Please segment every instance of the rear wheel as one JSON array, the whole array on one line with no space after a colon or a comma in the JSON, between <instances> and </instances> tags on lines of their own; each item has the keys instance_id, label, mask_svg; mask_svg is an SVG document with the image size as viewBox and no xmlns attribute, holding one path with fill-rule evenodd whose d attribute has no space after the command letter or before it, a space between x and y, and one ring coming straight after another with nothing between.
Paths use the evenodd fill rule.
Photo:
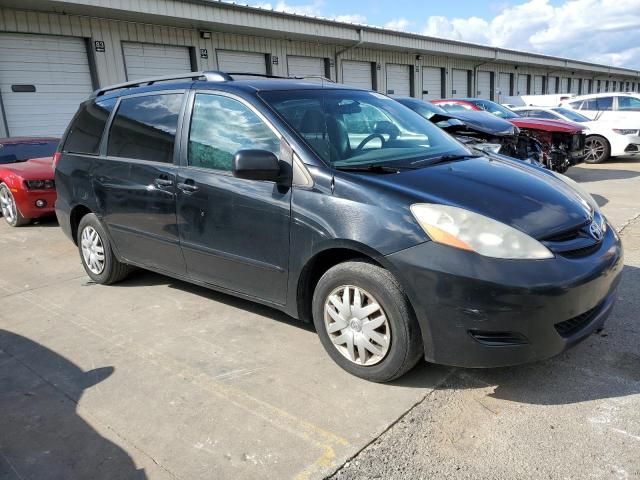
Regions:
<instances>
[{"instance_id":1,"label":"rear wheel","mask_svg":"<svg viewBox=\"0 0 640 480\"><path fill-rule=\"evenodd\" d=\"M121 262L116 258L112 249L110 241L102 225L95 214L87 214L80 221L77 232L77 242L81 260L86 272L93 281L100 284L111 284L122 280L131 272L131 267Z\"/></svg>"},{"instance_id":2,"label":"rear wheel","mask_svg":"<svg viewBox=\"0 0 640 480\"><path fill-rule=\"evenodd\" d=\"M17 227L25 225L29 223L29 219L23 217L18 208L10 188L4 183L0 183L0 209L5 220L11 227Z\"/></svg>"},{"instance_id":3,"label":"rear wheel","mask_svg":"<svg viewBox=\"0 0 640 480\"><path fill-rule=\"evenodd\" d=\"M415 366L423 352L419 326L407 299L393 275L383 268L365 261L349 261L329 269L318 282L313 296L313 317L316 330L325 349L335 362L348 372L365 379L378 382L387 382L399 377Z\"/></svg>"},{"instance_id":4,"label":"rear wheel","mask_svg":"<svg viewBox=\"0 0 640 480\"><path fill-rule=\"evenodd\" d=\"M585 159L585 163L595 164L605 162L610 156L610 146L608 142L603 136L593 135L586 138L585 145L587 152Z\"/></svg>"}]
</instances>

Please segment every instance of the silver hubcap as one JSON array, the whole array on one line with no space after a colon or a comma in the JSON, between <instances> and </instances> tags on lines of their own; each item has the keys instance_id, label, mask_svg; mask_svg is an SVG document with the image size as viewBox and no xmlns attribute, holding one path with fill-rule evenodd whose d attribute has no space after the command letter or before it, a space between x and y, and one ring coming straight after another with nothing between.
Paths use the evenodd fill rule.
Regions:
<instances>
[{"instance_id":1,"label":"silver hubcap","mask_svg":"<svg viewBox=\"0 0 640 480\"><path fill-rule=\"evenodd\" d=\"M605 151L605 145L600 141L596 139L591 139L586 141L587 153L586 160L598 160L604 155Z\"/></svg>"},{"instance_id":2,"label":"silver hubcap","mask_svg":"<svg viewBox=\"0 0 640 480\"><path fill-rule=\"evenodd\" d=\"M16 220L17 215L16 206L12 195L6 186L3 185L0 189L0 207L3 215L5 219L8 223L13 224Z\"/></svg>"},{"instance_id":3,"label":"silver hubcap","mask_svg":"<svg viewBox=\"0 0 640 480\"><path fill-rule=\"evenodd\" d=\"M325 326L331 340L338 351L346 358L359 365L372 366L383 360L388 352L391 340L391 329L387 318L382 308L374 297L364 290L358 287L348 285L336 288L328 297L324 306L324 318Z\"/></svg>"},{"instance_id":4,"label":"silver hubcap","mask_svg":"<svg viewBox=\"0 0 640 480\"><path fill-rule=\"evenodd\" d=\"M90 226L86 226L82 232L81 241L81 248L84 261L86 265L92 273L98 275L103 272L105 264L104 247L101 239L96 230Z\"/></svg>"}]
</instances>

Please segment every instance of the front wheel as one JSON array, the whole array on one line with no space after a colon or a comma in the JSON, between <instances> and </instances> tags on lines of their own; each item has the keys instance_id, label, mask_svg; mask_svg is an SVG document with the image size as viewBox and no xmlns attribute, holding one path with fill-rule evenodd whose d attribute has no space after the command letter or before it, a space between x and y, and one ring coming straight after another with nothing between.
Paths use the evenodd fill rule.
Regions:
<instances>
[{"instance_id":1,"label":"front wheel","mask_svg":"<svg viewBox=\"0 0 640 480\"><path fill-rule=\"evenodd\" d=\"M313 300L313 317L316 330L325 349L335 362L348 372L365 379L377 382L386 382L398 378L415 366L423 352L419 326L407 299L393 275L383 268L365 261L349 261L333 267L322 276L315 289Z\"/></svg>"},{"instance_id":2,"label":"front wheel","mask_svg":"<svg viewBox=\"0 0 640 480\"><path fill-rule=\"evenodd\" d=\"M93 281L97 283L106 285L118 282L126 277L130 271L131 267L119 261L114 254L110 241L102 225L95 214L87 214L81 220L78 227L77 239L77 243L82 263L86 272Z\"/></svg>"},{"instance_id":3,"label":"front wheel","mask_svg":"<svg viewBox=\"0 0 640 480\"><path fill-rule=\"evenodd\" d=\"M25 225L29 223L29 219L23 217L18 208L10 188L4 183L0 183L0 209L5 220L11 227L17 227Z\"/></svg>"},{"instance_id":4,"label":"front wheel","mask_svg":"<svg viewBox=\"0 0 640 480\"><path fill-rule=\"evenodd\" d=\"M608 141L603 137L596 135L586 137L585 144L587 152L585 159L585 163L596 164L601 163L607 160L610 156L610 147Z\"/></svg>"}]
</instances>

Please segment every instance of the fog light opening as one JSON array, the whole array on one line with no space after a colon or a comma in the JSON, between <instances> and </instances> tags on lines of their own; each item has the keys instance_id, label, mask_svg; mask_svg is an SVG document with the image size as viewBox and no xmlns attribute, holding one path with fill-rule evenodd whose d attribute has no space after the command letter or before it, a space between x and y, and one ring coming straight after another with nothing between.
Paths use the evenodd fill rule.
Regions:
<instances>
[{"instance_id":1,"label":"fog light opening","mask_svg":"<svg viewBox=\"0 0 640 480\"><path fill-rule=\"evenodd\" d=\"M35 206L38 208L43 208L47 206L47 201L43 199L37 199L35 202Z\"/></svg>"}]
</instances>

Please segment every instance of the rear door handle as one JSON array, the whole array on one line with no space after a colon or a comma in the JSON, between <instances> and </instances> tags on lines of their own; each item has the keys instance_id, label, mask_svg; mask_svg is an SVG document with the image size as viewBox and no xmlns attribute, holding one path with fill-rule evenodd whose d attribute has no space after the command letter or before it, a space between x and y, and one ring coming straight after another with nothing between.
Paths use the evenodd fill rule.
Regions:
<instances>
[{"instance_id":1,"label":"rear door handle","mask_svg":"<svg viewBox=\"0 0 640 480\"><path fill-rule=\"evenodd\" d=\"M169 187L173 185L173 181L168 179L162 178L157 178L155 181L156 186L161 187Z\"/></svg>"},{"instance_id":2,"label":"rear door handle","mask_svg":"<svg viewBox=\"0 0 640 480\"><path fill-rule=\"evenodd\" d=\"M200 188L194 184L193 180L186 180L183 184L183 182L177 184L177 187L182 191L186 193L191 193L195 192Z\"/></svg>"}]
</instances>

